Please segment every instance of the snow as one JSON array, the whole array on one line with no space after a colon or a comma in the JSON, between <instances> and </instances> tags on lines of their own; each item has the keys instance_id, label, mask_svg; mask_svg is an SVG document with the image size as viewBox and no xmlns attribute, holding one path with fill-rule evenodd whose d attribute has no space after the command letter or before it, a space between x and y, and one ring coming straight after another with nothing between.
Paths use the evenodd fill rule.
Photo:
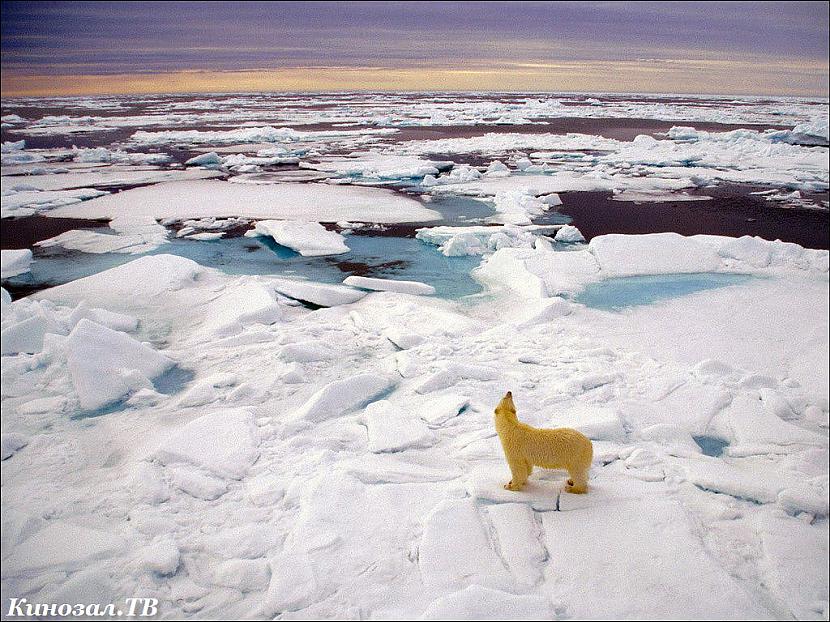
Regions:
<instances>
[{"instance_id":1,"label":"snow","mask_svg":"<svg viewBox=\"0 0 830 622\"><path fill-rule=\"evenodd\" d=\"M368 435L368 447L371 452L378 453L401 451L413 447L423 447L431 445L435 439L433 434L428 427L414 416L386 400L379 400L368 405L363 413Z\"/></svg>"},{"instance_id":2,"label":"snow","mask_svg":"<svg viewBox=\"0 0 830 622\"><path fill-rule=\"evenodd\" d=\"M191 167L196 166L209 170L218 169L240 173L253 173L260 172L263 166L269 166L277 164L295 164L299 162L299 158L290 151L283 148L272 148L257 151L257 156L247 156L241 153L236 153L222 157L215 150L191 158L185 162L185 166Z\"/></svg>"},{"instance_id":3,"label":"snow","mask_svg":"<svg viewBox=\"0 0 830 622\"><path fill-rule=\"evenodd\" d=\"M227 484L218 478L185 468L174 468L167 469L171 484L180 491L196 499L207 501L212 501L217 499L226 493L228 489Z\"/></svg>"},{"instance_id":4,"label":"snow","mask_svg":"<svg viewBox=\"0 0 830 622\"><path fill-rule=\"evenodd\" d=\"M326 158L309 166L314 170L346 177L383 180L400 180L422 178L428 175L437 176L439 171L452 167L453 162L428 160L417 157L387 155L373 152L355 157L343 158Z\"/></svg>"},{"instance_id":5,"label":"snow","mask_svg":"<svg viewBox=\"0 0 830 622\"><path fill-rule=\"evenodd\" d=\"M425 178L425 184L432 193L449 191L476 196L495 196L502 192L514 192L526 188L537 194L584 190L618 191L617 200L632 200L640 202L707 200L707 196L677 192L683 189L722 183L757 183L785 189L821 192L828 188L827 146L815 147L824 139L802 133L797 139L793 132L760 131L741 129L728 132L706 132L687 127L673 127L662 140L643 134L628 142L580 134L489 134L474 137L413 141L398 144L389 150L397 154L415 155L432 153L461 154L469 153L508 154L518 149L531 150L530 158L518 158L516 162L521 174L483 176L473 169L465 174L458 168L434 179ZM581 151L606 152L598 155L570 155Z\"/></svg>"},{"instance_id":6,"label":"snow","mask_svg":"<svg viewBox=\"0 0 830 622\"><path fill-rule=\"evenodd\" d=\"M270 617L278 613L302 609L312 602L318 591L317 581L307 555L301 554L283 553L276 556L269 561L271 576L266 595L263 614Z\"/></svg>"},{"instance_id":7,"label":"snow","mask_svg":"<svg viewBox=\"0 0 830 622\"><path fill-rule=\"evenodd\" d=\"M286 279L276 279L271 282L277 292L291 298L324 307L352 304L365 296L368 292L344 286L330 285Z\"/></svg>"},{"instance_id":8,"label":"snow","mask_svg":"<svg viewBox=\"0 0 830 622\"><path fill-rule=\"evenodd\" d=\"M430 605L420 618L426 620L551 620L551 605L545 597L526 595L517 595L502 591L476 585L471 585L461 590L437 599Z\"/></svg>"},{"instance_id":9,"label":"snow","mask_svg":"<svg viewBox=\"0 0 830 622\"><path fill-rule=\"evenodd\" d=\"M233 409L216 411L193 420L183 426L175 433L166 439L153 455L154 459L164 465L183 463L199 467L221 478L241 479L247 470L258 458L258 437L253 415L245 409Z\"/></svg>"},{"instance_id":10,"label":"snow","mask_svg":"<svg viewBox=\"0 0 830 622\"><path fill-rule=\"evenodd\" d=\"M797 246L777 241L771 242L749 237L736 239L713 236L695 236L685 237L675 233L657 233L634 236L611 234L594 237L584 250L565 252L550 252L520 248L502 248L489 257L476 272L477 277L486 282L500 285L534 297L543 297L574 293L586 285L606 278L644 275L723 272L752 274L767 268L778 268L785 265L816 275L826 273L826 252L805 250Z\"/></svg>"},{"instance_id":11,"label":"snow","mask_svg":"<svg viewBox=\"0 0 830 622\"><path fill-rule=\"evenodd\" d=\"M826 587L820 575L801 584L791 578L820 566L825 549L823 518L826 513L826 438L807 413L826 412L826 373L817 365L825 352L827 283L822 254L760 240L660 235L596 238L581 250L500 249L487 262L515 255L509 290L490 289L487 306L393 292L366 292L308 281L224 275L177 256L151 255L46 292L38 300L4 306L4 323L38 316L52 322L41 353L4 356L4 434L22 434L27 445L4 460L5 495L19 489L17 474L35 468L60 478L52 459L93 469L88 483L13 502L12 509L41 517L39 508L74 499L74 514L50 520L17 518L10 537L9 585L46 568L67 568L67 586L85 569L136 560L131 568L192 594L233 593L256 615L329 616L362 602L379 615L541 617L553 615L619 617L667 615L780 617L791 611L810 618ZM54 339L95 322L161 338L158 352L133 340L131 349L170 357L196 374L184 391L92 419L86 428L54 412L72 412L71 390ZM587 496L563 493L564 473L537 470L522 494L502 488L509 475L492 423L492 408L507 386L514 390L521 419L538 426L574 425L594 437L596 459ZM696 269L700 265L717 270L738 268L769 277L738 284L745 311L735 314L736 294L724 288L648 305L618 317L549 296L555 288L576 292L586 281L627 271ZM95 516L90 548L19 570L43 544L65 541L64 531L39 533L54 520L77 522ZM130 521L102 516L82 496L103 486L110 497L130 506ZM690 437L703 432L730 442L721 458L703 456ZM281 303L280 292L340 304L314 311ZM88 449L75 455L47 441L57 428ZM776 544L790 539L807 549L793 556ZM798 290L800 314L791 313L794 285ZM699 598L701 584L717 598ZM35 355L46 367L27 369ZM98 531L118 538L100 544ZM339 589L343 600L327 601Z\"/></svg>"},{"instance_id":12,"label":"snow","mask_svg":"<svg viewBox=\"0 0 830 622\"><path fill-rule=\"evenodd\" d=\"M283 481L278 475L272 474L265 474L249 480L246 484L246 493L251 503L257 506L270 506L281 500L285 494L285 489Z\"/></svg>"},{"instance_id":13,"label":"snow","mask_svg":"<svg viewBox=\"0 0 830 622\"><path fill-rule=\"evenodd\" d=\"M264 220L257 222L253 230L245 235L271 236L277 243L292 249L304 256L319 256L339 254L350 252L345 243L345 238L337 232L327 230L320 224L316 222L283 221L275 220Z\"/></svg>"},{"instance_id":14,"label":"snow","mask_svg":"<svg viewBox=\"0 0 830 622\"><path fill-rule=\"evenodd\" d=\"M73 145L72 152L72 158L74 162L85 163L98 163L141 164L145 165L162 164L169 162L172 158L168 155L163 153L151 153L127 152L119 149L111 150L104 147L88 148L78 148Z\"/></svg>"},{"instance_id":15,"label":"snow","mask_svg":"<svg viewBox=\"0 0 830 622\"><path fill-rule=\"evenodd\" d=\"M169 181L178 181L216 177L222 174L214 171L192 170L137 169L129 166L114 166L112 167L36 175L5 175L1 178L4 188L12 188L22 185L29 189L44 192L82 188L95 188L115 186L141 185Z\"/></svg>"},{"instance_id":16,"label":"snow","mask_svg":"<svg viewBox=\"0 0 830 622\"><path fill-rule=\"evenodd\" d=\"M195 285L196 279L205 271L200 265L189 259L172 255L161 254L143 256L124 264L85 278L78 279L49 290L49 295L62 300L70 300L77 304L85 299L99 301L106 308L133 304L143 301L151 304L159 298L174 291Z\"/></svg>"},{"instance_id":17,"label":"snow","mask_svg":"<svg viewBox=\"0 0 830 622\"><path fill-rule=\"evenodd\" d=\"M30 440L23 435L18 433L5 433L0 436L0 460L5 460L13 456L18 451L26 446Z\"/></svg>"},{"instance_id":18,"label":"snow","mask_svg":"<svg viewBox=\"0 0 830 622\"><path fill-rule=\"evenodd\" d=\"M54 237L36 242L36 246L45 248L58 246L63 248L96 254L113 253L142 254L160 247L168 242L168 230L150 217L128 215L115 216L109 223L109 229L114 233L103 233L93 230L71 230Z\"/></svg>"},{"instance_id":19,"label":"snow","mask_svg":"<svg viewBox=\"0 0 830 622\"><path fill-rule=\"evenodd\" d=\"M819 145L828 146L828 140L830 140L830 131L828 131L828 119L816 120L809 123L801 123L797 125L790 131L776 132L773 136L791 144L814 145Z\"/></svg>"},{"instance_id":20,"label":"snow","mask_svg":"<svg viewBox=\"0 0 830 622\"><path fill-rule=\"evenodd\" d=\"M527 227L521 227L513 225L495 226L478 226L455 227L445 226L419 228L416 234L416 238L425 242L439 247L439 251L444 255L449 257L458 256L489 254L501 248L522 247L531 249L539 238L535 234L537 230Z\"/></svg>"},{"instance_id":21,"label":"snow","mask_svg":"<svg viewBox=\"0 0 830 622\"><path fill-rule=\"evenodd\" d=\"M469 403L469 398L455 393L448 393L421 400L418 410L421 418L431 426L440 426L458 415ZM415 390L420 393L428 393L434 389L429 383L426 387L422 384ZM443 374L452 374L451 377L454 381L458 381L458 375L451 372L443 371L438 373L439 377L444 378Z\"/></svg>"},{"instance_id":22,"label":"snow","mask_svg":"<svg viewBox=\"0 0 830 622\"><path fill-rule=\"evenodd\" d=\"M344 279L344 284L354 287L375 291L385 291L417 295L430 295L435 293L435 288L429 285L423 283L412 281L374 278L355 276L350 276Z\"/></svg>"},{"instance_id":23,"label":"snow","mask_svg":"<svg viewBox=\"0 0 830 622\"><path fill-rule=\"evenodd\" d=\"M117 401L133 391L151 386L151 380L174 365L169 358L124 334L84 318L79 321L66 340L68 369L82 408L91 412Z\"/></svg>"},{"instance_id":24,"label":"snow","mask_svg":"<svg viewBox=\"0 0 830 622\"><path fill-rule=\"evenodd\" d=\"M272 290L256 282L251 282L243 277L231 284L223 292L208 303L205 312L205 319L199 329L200 333L210 338L227 337L242 333L245 327L260 324L269 325L281 319L282 311Z\"/></svg>"},{"instance_id":25,"label":"snow","mask_svg":"<svg viewBox=\"0 0 830 622\"><path fill-rule=\"evenodd\" d=\"M564 481L547 479L530 480L523 489L523 493L519 498L504 488L504 484L509 480L509 469L506 464L480 464L467 475L465 483L465 488L470 497L488 504L507 504L512 505L518 503L529 506L535 511L544 512L557 510ZM525 541L518 547L523 545L534 551L533 555L537 558L536 548L532 542ZM499 449L497 439L492 449ZM526 522L524 531L528 531ZM496 505L489 505L490 509ZM528 572L525 567L524 574ZM514 565L519 563L515 560ZM522 560L528 562L532 560Z\"/></svg>"},{"instance_id":26,"label":"snow","mask_svg":"<svg viewBox=\"0 0 830 622\"><path fill-rule=\"evenodd\" d=\"M175 542L169 538L164 538L150 545L145 551L142 559L144 568L154 573L167 576L173 575L180 565L181 554L179 549Z\"/></svg>"},{"instance_id":27,"label":"snow","mask_svg":"<svg viewBox=\"0 0 830 622\"><path fill-rule=\"evenodd\" d=\"M50 332L55 332L59 330L54 321L47 313L36 313L19 321L11 320L5 322L2 331L2 354L35 353L42 351L44 336Z\"/></svg>"},{"instance_id":28,"label":"snow","mask_svg":"<svg viewBox=\"0 0 830 622\"><path fill-rule=\"evenodd\" d=\"M327 385L314 394L305 404L288 417L288 421L306 421L314 423L330 418L340 416L365 404L385 392L393 386L392 380L388 377L366 374L360 374L345 380L336 381Z\"/></svg>"},{"instance_id":29,"label":"snow","mask_svg":"<svg viewBox=\"0 0 830 622\"><path fill-rule=\"evenodd\" d=\"M541 567L548 557L547 553L540 540L541 533L533 511L528 505L520 503L493 504L487 508L487 516L492 524L503 560L514 577L519 588L525 590L533 588L542 581Z\"/></svg>"},{"instance_id":30,"label":"snow","mask_svg":"<svg viewBox=\"0 0 830 622\"><path fill-rule=\"evenodd\" d=\"M215 579L217 585L234 589L244 592L261 591L269 585L271 571L267 562L263 560L234 559L223 562L216 568Z\"/></svg>"},{"instance_id":31,"label":"snow","mask_svg":"<svg viewBox=\"0 0 830 622\"><path fill-rule=\"evenodd\" d=\"M201 154L185 161L185 166L192 166L215 167L222 165L222 158L214 151L202 154Z\"/></svg>"},{"instance_id":32,"label":"snow","mask_svg":"<svg viewBox=\"0 0 830 622\"><path fill-rule=\"evenodd\" d=\"M145 216L158 219L169 218L182 219L204 217L226 218L231 216L266 219L296 220L303 219L318 222L336 222L344 219L368 222L422 222L440 219L438 214L421 206L417 201L383 189L312 184L289 183L265 185L235 184L219 181L199 180L156 184L152 186L127 190L78 205L50 211L47 215L78 218L114 218L126 212L133 216ZM25 193L42 195L47 193Z\"/></svg>"},{"instance_id":33,"label":"snow","mask_svg":"<svg viewBox=\"0 0 830 622\"><path fill-rule=\"evenodd\" d=\"M33 535L19 544L4 561L3 577L44 569L55 570L76 570L95 560L111 556L124 548L125 542L121 537L99 530L56 519L50 521Z\"/></svg>"},{"instance_id":34,"label":"snow","mask_svg":"<svg viewBox=\"0 0 830 622\"><path fill-rule=\"evenodd\" d=\"M0 203L0 214L3 218L28 216L55 209L76 204L87 200L106 195L106 191L84 188L69 190L40 191L29 187L24 184L4 191Z\"/></svg>"},{"instance_id":35,"label":"snow","mask_svg":"<svg viewBox=\"0 0 830 622\"><path fill-rule=\"evenodd\" d=\"M427 518L418 552L418 564L425 584L432 589L456 590L473 584L510 591L513 584L513 578L491 546L477 506L471 499L445 500L436 506ZM446 533L451 530L458 536L450 539L446 538Z\"/></svg>"},{"instance_id":36,"label":"snow","mask_svg":"<svg viewBox=\"0 0 830 622\"><path fill-rule=\"evenodd\" d=\"M761 544L764 556L764 565L771 575L771 588L778 597L787 602L786 613L800 619L818 619L826 613L828 574L825 562L828 552L828 537L826 524L819 529L813 528L809 525L781 516L765 517L760 528L761 534ZM793 600L792 595L797 595Z\"/></svg>"},{"instance_id":37,"label":"snow","mask_svg":"<svg viewBox=\"0 0 830 622\"><path fill-rule=\"evenodd\" d=\"M136 131L129 140L139 145L180 144L196 145L205 144L270 143L287 143L319 140L324 141L372 137L393 134L398 130L390 129L373 129L318 131L298 131L288 127L261 126L227 130L203 131L198 130Z\"/></svg>"},{"instance_id":38,"label":"snow","mask_svg":"<svg viewBox=\"0 0 830 622\"><path fill-rule=\"evenodd\" d=\"M693 238L687 238L671 232L638 236L632 240L630 236L614 234L599 236L591 240L589 247L604 274L622 276L638 274L653 274L716 271L720 266L720 260L715 250Z\"/></svg>"},{"instance_id":39,"label":"snow","mask_svg":"<svg viewBox=\"0 0 830 622\"><path fill-rule=\"evenodd\" d=\"M29 272L33 260L32 251L28 249L12 250L3 249L0 253L0 269L2 273L2 279L6 279Z\"/></svg>"},{"instance_id":40,"label":"snow","mask_svg":"<svg viewBox=\"0 0 830 622\"><path fill-rule=\"evenodd\" d=\"M609 408L597 405L586 405L580 404L563 411L559 410L551 414L547 427L570 427L578 430L593 440L623 440L625 436L625 430L618 414ZM572 384L579 388L575 392L580 393L605 385L614 379L606 376L589 375L589 376L575 379Z\"/></svg>"},{"instance_id":41,"label":"snow","mask_svg":"<svg viewBox=\"0 0 830 622\"><path fill-rule=\"evenodd\" d=\"M335 352L329 347L323 343L318 341L304 341L306 342L290 343L282 347L279 352L279 357L287 362L298 362L305 363L332 359L336 356Z\"/></svg>"},{"instance_id":42,"label":"snow","mask_svg":"<svg viewBox=\"0 0 830 622\"><path fill-rule=\"evenodd\" d=\"M560 512L543 514L542 521L547 549L555 556L567 542L566 554L568 561L557 568L561 588L553 588L553 597L564 597L569 591L568 586L583 585L589 581L596 589L589 593L582 590L570 592L568 612L576 618L596 616L610 619L656 617L667 619L680 617L728 619L741 610L754 619L770 617L762 607L754 603L750 595L696 543L693 527L680 505L671 499L652 496L645 491L637 498L619 499L605 512L597 512L595 507L562 508ZM665 575L673 568L681 568L686 580L674 581L669 589L665 582ZM578 538L585 528L593 535L591 539ZM600 564L605 570L598 575L594 569ZM605 554L608 550L616 551L611 559ZM648 512L643 512L643 504L648 503ZM654 568L665 569L655 573Z\"/></svg>"},{"instance_id":43,"label":"snow","mask_svg":"<svg viewBox=\"0 0 830 622\"><path fill-rule=\"evenodd\" d=\"M586 241L584 237L577 227L570 225L565 225L557 231L553 239L558 242L571 243L578 243Z\"/></svg>"},{"instance_id":44,"label":"snow","mask_svg":"<svg viewBox=\"0 0 830 622\"><path fill-rule=\"evenodd\" d=\"M498 250L475 271L476 277L486 282L512 289L524 297L541 298L576 290L588 283L599 279L600 268L594 255L588 250L554 253L532 249L517 249L508 248Z\"/></svg>"},{"instance_id":45,"label":"snow","mask_svg":"<svg viewBox=\"0 0 830 622\"><path fill-rule=\"evenodd\" d=\"M527 190L519 190L517 191L506 191L497 193L495 199L496 221L510 224L523 225L531 224L532 218L540 216L550 205L536 199L535 195Z\"/></svg>"}]
</instances>

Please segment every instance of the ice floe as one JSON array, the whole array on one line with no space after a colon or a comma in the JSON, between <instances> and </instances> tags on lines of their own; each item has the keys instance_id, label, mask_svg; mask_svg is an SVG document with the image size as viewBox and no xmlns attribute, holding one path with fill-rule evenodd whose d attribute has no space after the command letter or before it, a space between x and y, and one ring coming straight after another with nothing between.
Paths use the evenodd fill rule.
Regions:
<instances>
[{"instance_id":1,"label":"ice floe","mask_svg":"<svg viewBox=\"0 0 830 622\"><path fill-rule=\"evenodd\" d=\"M74 172L56 173L41 175L25 175L3 176L2 181L4 188L24 187L28 190L47 191L69 190L75 188L96 188L118 186L144 185L168 181L178 181L192 179L202 179L219 176L221 173L211 171L146 169L137 170L132 167L107 167Z\"/></svg>"},{"instance_id":2,"label":"ice floe","mask_svg":"<svg viewBox=\"0 0 830 622\"><path fill-rule=\"evenodd\" d=\"M72 190L62 190L42 191L28 187L25 183L4 191L0 203L0 214L3 218L28 216L62 207L79 203L83 201L102 196L108 192L89 188L83 188Z\"/></svg>"},{"instance_id":3,"label":"ice floe","mask_svg":"<svg viewBox=\"0 0 830 622\"><path fill-rule=\"evenodd\" d=\"M413 281L371 278L351 275L344 280L344 284L354 287L376 291L384 291L418 295L430 295L435 293L435 288L427 284Z\"/></svg>"},{"instance_id":4,"label":"ice floe","mask_svg":"<svg viewBox=\"0 0 830 622\"><path fill-rule=\"evenodd\" d=\"M294 220L303 219L316 222L337 222L343 219L370 222L426 222L440 219L439 213L423 207L416 201L384 189L291 183L270 185L232 184L220 181L201 180L162 183L147 187L128 190L81 205L50 212L50 215L80 218L114 218L126 212L136 216L147 216L159 219L166 218L239 217ZM5 211L7 198L13 203L15 195L2 198ZM81 198L74 198L65 202L77 203ZM37 200L38 196L32 196L27 203ZM48 193L25 193L32 195L45 195ZM86 191L101 195L105 192ZM48 207L54 207L54 197Z\"/></svg>"},{"instance_id":5,"label":"ice floe","mask_svg":"<svg viewBox=\"0 0 830 622\"><path fill-rule=\"evenodd\" d=\"M280 221L276 220L263 220L256 223L255 228L245 235L269 236L280 245L285 246L299 253L303 256L318 256L340 254L350 252L345 243L345 238L337 232L327 230L317 222Z\"/></svg>"},{"instance_id":6,"label":"ice floe","mask_svg":"<svg viewBox=\"0 0 830 622\"><path fill-rule=\"evenodd\" d=\"M0 270L2 274L2 278L5 279L29 272L33 259L32 251L28 249L10 250L5 249L0 252Z\"/></svg>"},{"instance_id":7,"label":"ice floe","mask_svg":"<svg viewBox=\"0 0 830 622\"><path fill-rule=\"evenodd\" d=\"M437 246L440 252L449 257L455 256L478 255L494 252L502 248L532 248L539 239L535 233L541 230L530 227L523 227L512 225L506 225L501 227L485 226L451 227L445 226L422 228L417 231L416 238L430 244Z\"/></svg>"}]
</instances>

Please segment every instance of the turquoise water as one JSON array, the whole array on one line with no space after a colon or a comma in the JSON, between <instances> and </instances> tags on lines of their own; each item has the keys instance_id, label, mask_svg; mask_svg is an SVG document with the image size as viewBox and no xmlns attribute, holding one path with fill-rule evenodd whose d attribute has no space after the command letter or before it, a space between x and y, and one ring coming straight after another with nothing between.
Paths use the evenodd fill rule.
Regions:
<instances>
[{"instance_id":1,"label":"turquoise water","mask_svg":"<svg viewBox=\"0 0 830 622\"><path fill-rule=\"evenodd\" d=\"M483 287L469 275L471 270L478 266L481 260L480 256L456 257L445 257L434 247L413 238L355 235L345 237L351 252L322 258L305 258L294 252L273 242L271 238L256 238L256 242L260 244L281 262L281 274L300 276L326 283L340 283L351 274L383 278L420 281L436 287L436 296L454 299L480 292Z\"/></svg>"},{"instance_id":2,"label":"turquoise water","mask_svg":"<svg viewBox=\"0 0 830 622\"><path fill-rule=\"evenodd\" d=\"M338 284L351 275L419 281L432 285L439 297L455 299L481 292L482 288L469 274L479 264L482 257L445 257L434 247L406 235L414 236L416 225L393 226L385 235L369 232L345 235L350 252L340 255L317 257L305 257L264 237L251 238L235 237L209 241L190 240L171 237L168 243L146 254L173 254L191 259L204 266L218 269L231 275L274 275L305 278L323 283ZM119 253L93 254L53 247L36 250L36 260L32 265L31 272L8 280L7 284L21 295L88 276L133 260L139 256ZM442 215L442 219L423 226L449 225L461 226L480 222L493 214L492 205L468 197L442 196L424 204ZM98 227L97 232L106 233L108 229Z\"/></svg>"},{"instance_id":3,"label":"turquoise water","mask_svg":"<svg viewBox=\"0 0 830 622\"><path fill-rule=\"evenodd\" d=\"M721 273L694 273L690 274L670 274L613 278L590 284L574 297L574 301L589 307L609 311L616 311L626 308L650 304L663 300L670 299L702 291L745 283L754 277L749 275Z\"/></svg>"},{"instance_id":4,"label":"turquoise water","mask_svg":"<svg viewBox=\"0 0 830 622\"><path fill-rule=\"evenodd\" d=\"M363 235L346 235L346 242L351 250L345 254L320 257L304 257L266 237L248 238L240 237L208 241L174 239L147 254L173 254L191 259L204 266L218 269L231 275L274 275L305 278L336 285L352 274L384 278L421 281L436 287L436 296L454 299L480 292L483 288L470 275L470 271L479 265L481 257L445 257L434 247L413 238ZM138 255L118 254L91 254L57 248L39 249L30 273L8 280L11 285L52 286L94 274L136 259Z\"/></svg>"},{"instance_id":5,"label":"turquoise water","mask_svg":"<svg viewBox=\"0 0 830 622\"><path fill-rule=\"evenodd\" d=\"M714 437L701 435L703 436L693 436L694 441L698 444L704 454L713 457L718 457L722 455L724 450L729 444L727 441Z\"/></svg>"}]
</instances>

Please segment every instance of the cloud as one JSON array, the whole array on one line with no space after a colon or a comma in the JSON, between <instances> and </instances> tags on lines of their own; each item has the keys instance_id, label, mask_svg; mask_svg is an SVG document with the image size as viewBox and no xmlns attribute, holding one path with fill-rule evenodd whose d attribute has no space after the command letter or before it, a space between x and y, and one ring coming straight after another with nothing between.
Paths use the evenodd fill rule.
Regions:
<instances>
[{"instance_id":1,"label":"cloud","mask_svg":"<svg viewBox=\"0 0 830 622\"><path fill-rule=\"evenodd\" d=\"M507 67L506 82L517 85L525 77L524 90L533 89L537 78L550 85L566 82L584 84L596 90L633 90L632 81L653 92L679 87L688 92L758 88L760 93L793 92L794 87L779 78L784 63L791 64L799 94L826 94L827 79L799 69L821 63L827 69L827 4L822 2L723 3L716 8L697 2L477 2L203 3L199 2L55 3L4 2L2 29L4 95L38 88L45 89L72 82L60 76L102 75L109 89L122 84L180 83L179 76L192 69L213 72L231 71L272 76L275 85L299 67L357 68L381 64L407 77L418 75L444 84L468 69L478 72ZM742 62L750 63L754 76L736 76L736 85L706 83L712 75L688 75L698 83L682 84L680 66L691 70L690 62ZM623 74L597 74L594 82L556 74L562 62L568 70L603 62L623 64ZM678 71L646 72L644 66L678 66ZM367 84L387 84L384 75L360 79ZM644 85L638 76L647 73L657 82ZM549 70L542 76L527 72L535 68ZM136 81L139 74L153 74L152 79ZM466 88L467 79L458 81L458 88ZM637 63L639 74L625 63Z\"/></svg>"}]
</instances>

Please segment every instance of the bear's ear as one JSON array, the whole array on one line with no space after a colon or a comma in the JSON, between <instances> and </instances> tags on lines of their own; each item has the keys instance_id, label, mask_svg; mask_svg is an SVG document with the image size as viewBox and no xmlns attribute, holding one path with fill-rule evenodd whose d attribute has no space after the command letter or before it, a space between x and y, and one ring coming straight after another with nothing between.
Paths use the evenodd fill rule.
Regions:
<instances>
[{"instance_id":1,"label":"bear's ear","mask_svg":"<svg viewBox=\"0 0 830 622\"><path fill-rule=\"evenodd\" d=\"M512 391L508 391L506 394L506 397L511 398L512 398Z\"/></svg>"}]
</instances>

